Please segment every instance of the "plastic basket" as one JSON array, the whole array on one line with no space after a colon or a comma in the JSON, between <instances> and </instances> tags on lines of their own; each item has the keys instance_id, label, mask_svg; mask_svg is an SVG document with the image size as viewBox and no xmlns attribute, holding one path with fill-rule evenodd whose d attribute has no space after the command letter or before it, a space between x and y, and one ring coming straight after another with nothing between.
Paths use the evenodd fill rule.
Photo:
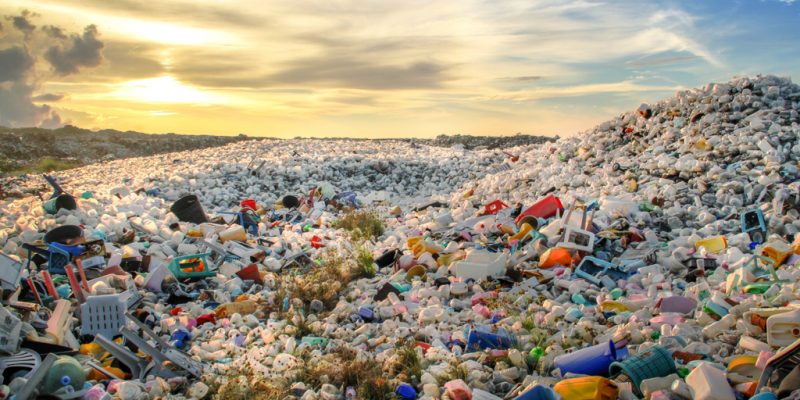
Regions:
<instances>
[{"instance_id":1,"label":"plastic basket","mask_svg":"<svg viewBox=\"0 0 800 400\"><path fill-rule=\"evenodd\" d=\"M212 253L202 253L198 254L176 257L171 261L168 267L171 273L179 280L186 279L211 277L216 275L216 272L210 270L210 265L208 261L208 257Z\"/></svg>"},{"instance_id":2,"label":"plastic basket","mask_svg":"<svg viewBox=\"0 0 800 400\"><path fill-rule=\"evenodd\" d=\"M670 351L663 347L659 346L655 346L641 353L631 357L624 361L612 363L609 368L609 373L612 378L622 374L627 376L633 384L637 391L642 381L646 379L666 376L677 372L674 361Z\"/></svg>"},{"instance_id":3,"label":"plastic basket","mask_svg":"<svg viewBox=\"0 0 800 400\"><path fill-rule=\"evenodd\" d=\"M96 335L101 334L107 337L111 338L119 334L119 328L126 323L126 319L125 315L126 307L121 295L99 295L89 297L84 304L81 305L81 334L85 334Z\"/></svg>"}]
</instances>

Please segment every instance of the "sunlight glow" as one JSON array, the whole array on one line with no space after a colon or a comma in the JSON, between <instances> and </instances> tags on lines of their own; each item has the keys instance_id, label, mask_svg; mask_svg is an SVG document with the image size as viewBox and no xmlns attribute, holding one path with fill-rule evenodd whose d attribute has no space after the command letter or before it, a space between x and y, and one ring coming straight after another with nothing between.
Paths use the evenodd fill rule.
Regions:
<instances>
[{"instance_id":1,"label":"sunlight glow","mask_svg":"<svg viewBox=\"0 0 800 400\"><path fill-rule=\"evenodd\" d=\"M217 104L226 102L224 97L183 84L171 76L161 76L161 77L130 81L124 82L117 85L118 89L112 92L111 96L116 98L133 101L144 102L169 103L202 104Z\"/></svg>"}]
</instances>

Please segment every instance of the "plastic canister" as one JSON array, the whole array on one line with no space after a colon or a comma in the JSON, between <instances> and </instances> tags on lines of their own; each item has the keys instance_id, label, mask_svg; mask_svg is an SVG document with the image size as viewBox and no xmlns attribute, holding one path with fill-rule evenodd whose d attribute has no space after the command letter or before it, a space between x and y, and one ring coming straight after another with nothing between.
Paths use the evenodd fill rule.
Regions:
<instances>
[{"instance_id":1,"label":"plastic canister","mask_svg":"<svg viewBox=\"0 0 800 400\"><path fill-rule=\"evenodd\" d=\"M695 242L695 248L698 249L703 246L709 253L713 253L715 254L720 253L727 248L727 241L725 237L721 235L719 236L715 236L699 240Z\"/></svg>"},{"instance_id":2,"label":"plastic canister","mask_svg":"<svg viewBox=\"0 0 800 400\"><path fill-rule=\"evenodd\" d=\"M580 377L563 380L557 383L553 388L564 400L613 400L617 398L619 391L617 385L611 380L601 377L592 376L588 377Z\"/></svg>"},{"instance_id":3,"label":"plastic canister","mask_svg":"<svg viewBox=\"0 0 800 400\"><path fill-rule=\"evenodd\" d=\"M800 308L793 311L770 316L767 320L767 334L768 344L773 347L781 347L790 345L800 338Z\"/></svg>"},{"instance_id":4,"label":"plastic canister","mask_svg":"<svg viewBox=\"0 0 800 400\"><path fill-rule=\"evenodd\" d=\"M70 386L76 391L82 389L87 375L80 364L75 358L68 356L59 356L52 366L47 372L42 382L42 392L50 394L65 386Z\"/></svg>"},{"instance_id":5,"label":"plastic canister","mask_svg":"<svg viewBox=\"0 0 800 400\"><path fill-rule=\"evenodd\" d=\"M447 395L450 400L472 400L472 394L469 388L463 380L459 379L457 380L453 380L445 383L444 387Z\"/></svg>"},{"instance_id":6,"label":"plastic canister","mask_svg":"<svg viewBox=\"0 0 800 400\"><path fill-rule=\"evenodd\" d=\"M794 251L790 244L782 240L769 240L761 249L761 255L768 257L774 261L776 267L780 266Z\"/></svg>"},{"instance_id":7,"label":"plastic canister","mask_svg":"<svg viewBox=\"0 0 800 400\"><path fill-rule=\"evenodd\" d=\"M555 366L560 369L562 376L568 373L599 376L608 376L609 367L613 362L623 359L627 356L627 348L624 347L618 352L613 341L609 341L597 345L591 346L566 354L558 356L554 360Z\"/></svg>"},{"instance_id":8,"label":"plastic canister","mask_svg":"<svg viewBox=\"0 0 800 400\"><path fill-rule=\"evenodd\" d=\"M710 364L704 362L697 366L686 378L686 382L689 386L695 400L735 400L736 398L734 391L728 383L724 372Z\"/></svg>"}]
</instances>

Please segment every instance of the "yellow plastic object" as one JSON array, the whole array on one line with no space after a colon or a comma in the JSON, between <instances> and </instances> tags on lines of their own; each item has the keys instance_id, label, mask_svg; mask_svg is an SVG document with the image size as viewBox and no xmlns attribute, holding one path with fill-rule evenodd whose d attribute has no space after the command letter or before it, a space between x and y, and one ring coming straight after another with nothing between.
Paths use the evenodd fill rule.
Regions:
<instances>
[{"instance_id":1,"label":"yellow plastic object","mask_svg":"<svg viewBox=\"0 0 800 400\"><path fill-rule=\"evenodd\" d=\"M779 240L769 240L764 246L761 251L761 255L765 256L771 259L775 262L775 266L777 267L783 264L783 263L794 251L792 247L786 242Z\"/></svg>"},{"instance_id":2,"label":"yellow plastic object","mask_svg":"<svg viewBox=\"0 0 800 400\"><path fill-rule=\"evenodd\" d=\"M436 261L439 266L449 266L453 262L464 258L464 253L459 251L459 252L440 255Z\"/></svg>"},{"instance_id":3,"label":"yellow plastic object","mask_svg":"<svg viewBox=\"0 0 800 400\"><path fill-rule=\"evenodd\" d=\"M699 150L700 151L708 151L712 149L712 148L711 144L707 142L704 138L700 138L700 139L696 141L694 145L695 149Z\"/></svg>"},{"instance_id":4,"label":"yellow plastic object","mask_svg":"<svg viewBox=\"0 0 800 400\"><path fill-rule=\"evenodd\" d=\"M733 358L728 364L727 369L729 373L735 373L745 378L745 382L756 379L760 376L761 370L755 366L758 357L751 355L741 355Z\"/></svg>"},{"instance_id":5,"label":"yellow plastic object","mask_svg":"<svg viewBox=\"0 0 800 400\"><path fill-rule=\"evenodd\" d=\"M509 237L508 241L511 242L516 240L520 240L526 236L530 232L534 229L533 228L529 223L523 223L520 227L520 228L519 232Z\"/></svg>"},{"instance_id":6,"label":"yellow plastic object","mask_svg":"<svg viewBox=\"0 0 800 400\"><path fill-rule=\"evenodd\" d=\"M440 253L443 249L435 244L430 242L425 241L421 241L416 244L412 249L413 253L414 253L415 257L419 257L421 255L426 252L434 255Z\"/></svg>"},{"instance_id":7,"label":"yellow plastic object","mask_svg":"<svg viewBox=\"0 0 800 400\"><path fill-rule=\"evenodd\" d=\"M410 282L415 278L418 277L425 281L426 275L426 270L425 266L418 264L409 269L406 274L406 280Z\"/></svg>"},{"instance_id":8,"label":"yellow plastic object","mask_svg":"<svg viewBox=\"0 0 800 400\"><path fill-rule=\"evenodd\" d=\"M515 233L515 228L513 225L505 224L500 224L498 228L503 234L514 235Z\"/></svg>"},{"instance_id":9,"label":"yellow plastic object","mask_svg":"<svg viewBox=\"0 0 800 400\"><path fill-rule=\"evenodd\" d=\"M588 376L563 380L557 383L553 388L564 400L612 400L617 399L619 391L618 388L614 382L606 378L595 376Z\"/></svg>"},{"instance_id":10,"label":"yellow plastic object","mask_svg":"<svg viewBox=\"0 0 800 400\"><path fill-rule=\"evenodd\" d=\"M423 240L423 237L421 236L417 236L419 237L412 237L407 239L407 245L409 249L413 249L415 245L416 245Z\"/></svg>"},{"instance_id":11,"label":"yellow plastic object","mask_svg":"<svg viewBox=\"0 0 800 400\"><path fill-rule=\"evenodd\" d=\"M611 312L620 313L630 311L629 307L623 303L618 301L605 301L600 304L601 311L606 312Z\"/></svg>"},{"instance_id":12,"label":"yellow plastic object","mask_svg":"<svg viewBox=\"0 0 800 400\"><path fill-rule=\"evenodd\" d=\"M101 360L106 352L104 348L98 344L93 342L91 343L81 344L79 352L84 355L88 355L98 360Z\"/></svg>"},{"instance_id":13,"label":"yellow plastic object","mask_svg":"<svg viewBox=\"0 0 800 400\"><path fill-rule=\"evenodd\" d=\"M696 249L703 247L710 253L719 254L727 248L727 241L725 237L721 235L698 240L695 244Z\"/></svg>"}]
</instances>

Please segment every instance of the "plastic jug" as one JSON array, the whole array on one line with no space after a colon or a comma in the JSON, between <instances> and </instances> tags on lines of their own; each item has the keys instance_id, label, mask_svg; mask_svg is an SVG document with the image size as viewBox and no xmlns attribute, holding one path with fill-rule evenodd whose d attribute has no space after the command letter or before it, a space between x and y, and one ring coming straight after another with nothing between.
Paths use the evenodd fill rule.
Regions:
<instances>
[{"instance_id":1,"label":"plastic jug","mask_svg":"<svg viewBox=\"0 0 800 400\"><path fill-rule=\"evenodd\" d=\"M719 236L715 236L699 240L695 242L695 248L698 249L703 246L709 253L719 254L727 248L727 241L725 237L721 235Z\"/></svg>"},{"instance_id":2,"label":"plastic jug","mask_svg":"<svg viewBox=\"0 0 800 400\"><path fill-rule=\"evenodd\" d=\"M800 338L800 308L793 311L770 316L767 320L767 334L768 344L773 347L781 347L790 345Z\"/></svg>"},{"instance_id":3,"label":"plastic jug","mask_svg":"<svg viewBox=\"0 0 800 400\"><path fill-rule=\"evenodd\" d=\"M75 390L81 390L86 379L86 373L79 362L71 356L59 356L52 366L47 372L42 382L42 391L45 393L52 393L65 386L70 386Z\"/></svg>"},{"instance_id":4,"label":"plastic jug","mask_svg":"<svg viewBox=\"0 0 800 400\"><path fill-rule=\"evenodd\" d=\"M527 223L523 223L520 227L519 232L509 237L508 240L510 242L522 240L524 238L533 230L533 226L531 224Z\"/></svg>"},{"instance_id":5,"label":"plastic jug","mask_svg":"<svg viewBox=\"0 0 800 400\"><path fill-rule=\"evenodd\" d=\"M695 400L736 400L735 393L727 381L725 373L717 368L708 363L700 363L686 378L686 382L689 386Z\"/></svg>"},{"instance_id":6,"label":"plastic jug","mask_svg":"<svg viewBox=\"0 0 800 400\"><path fill-rule=\"evenodd\" d=\"M613 341L609 341L597 345L591 346L566 354L558 356L554 360L555 366L560 369L562 376L568 373L599 376L608 376L608 369L612 362L624 359L627 355L627 349L624 347L617 350Z\"/></svg>"},{"instance_id":7,"label":"plastic jug","mask_svg":"<svg viewBox=\"0 0 800 400\"><path fill-rule=\"evenodd\" d=\"M572 264L572 258L569 250L562 248L550 248L541 255L539 262L539 268L550 268L556 266L556 265L569 266Z\"/></svg>"},{"instance_id":8,"label":"plastic jug","mask_svg":"<svg viewBox=\"0 0 800 400\"><path fill-rule=\"evenodd\" d=\"M557 383L553 388L564 400L613 400L617 398L619 391L617 385L611 380L601 377L592 376L590 377L582 377L563 380Z\"/></svg>"}]
</instances>

